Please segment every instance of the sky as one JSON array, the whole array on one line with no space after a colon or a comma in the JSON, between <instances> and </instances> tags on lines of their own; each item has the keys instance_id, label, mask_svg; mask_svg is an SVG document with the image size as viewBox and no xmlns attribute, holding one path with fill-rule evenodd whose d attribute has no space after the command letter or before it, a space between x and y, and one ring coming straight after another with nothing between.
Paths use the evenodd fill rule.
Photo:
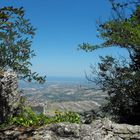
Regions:
<instances>
[{"instance_id":1,"label":"sky","mask_svg":"<svg viewBox=\"0 0 140 140\"><path fill-rule=\"evenodd\" d=\"M96 65L99 61L99 56L101 55L105 56L106 55L118 56L119 55L127 55L127 52L125 50L116 48L100 49L96 51L91 53L87 53L83 51L78 51L77 49L79 44L81 44L84 42L94 44L102 42L96 37L97 33L97 28L96 21L99 20L104 21L110 18L111 12L111 7L108 0L0 0L0 7L6 6L10 6L19 7L23 6L26 12L25 13L26 17L29 18L33 26L37 28L36 34L33 40L32 49L35 51L36 55L31 61L33 65L31 68L32 70L37 72L48 77L81 77L85 77L85 72L87 73L91 72L89 67L91 64Z\"/></svg>"}]
</instances>

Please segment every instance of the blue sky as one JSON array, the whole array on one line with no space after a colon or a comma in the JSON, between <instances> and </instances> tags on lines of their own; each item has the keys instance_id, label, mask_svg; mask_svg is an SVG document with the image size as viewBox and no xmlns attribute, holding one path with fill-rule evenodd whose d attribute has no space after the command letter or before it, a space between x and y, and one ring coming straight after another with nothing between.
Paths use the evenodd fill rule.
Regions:
<instances>
[{"instance_id":1,"label":"blue sky","mask_svg":"<svg viewBox=\"0 0 140 140\"><path fill-rule=\"evenodd\" d=\"M32 49L34 49L37 56L31 60L33 65L31 69L41 74L49 76L68 77L84 77L85 70L87 73L90 71L89 67L91 63L93 64L97 64L99 60L99 55L110 55L114 56L121 55L126 55L126 53L123 49L113 48L98 50L92 53L86 53L82 51L77 50L78 45L84 42L95 43L100 43L100 40L96 37L97 33L96 28L96 21L100 19L102 21L106 20L106 19L110 18L110 14L111 10L109 2L106 0L1 0L0 3L1 7L4 6L13 6L17 7L24 6L26 13L26 17L29 18L33 26L37 28L36 34L33 42Z\"/></svg>"}]
</instances>

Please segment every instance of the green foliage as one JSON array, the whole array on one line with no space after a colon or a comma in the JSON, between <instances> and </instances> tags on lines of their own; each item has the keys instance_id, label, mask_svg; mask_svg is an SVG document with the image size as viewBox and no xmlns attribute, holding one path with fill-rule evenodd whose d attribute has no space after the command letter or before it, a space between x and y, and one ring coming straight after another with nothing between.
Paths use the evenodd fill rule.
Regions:
<instances>
[{"instance_id":1,"label":"green foliage","mask_svg":"<svg viewBox=\"0 0 140 140\"><path fill-rule=\"evenodd\" d=\"M140 81L139 75L140 77L140 73L138 73L134 72L132 68L130 68L129 63L125 60L127 59L116 60L116 59L109 56L104 57L106 58L101 57L101 63L99 63L99 69L98 74L96 78L94 76L94 80L95 82L102 90L107 92L108 94L107 98L106 96L107 103L106 105L102 107L103 111L112 115L112 116L115 120L119 120L120 122L135 123L139 123L140 101L140 95L139 93L140 89L139 85Z\"/></svg>"},{"instance_id":2,"label":"green foliage","mask_svg":"<svg viewBox=\"0 0 140 140\"><path fill-rule=\"evenodd\" d=\"M99 45L90 45L88 44L80 45L80 48L86 51L91 51L96 49L101 48L116 46L127 49L128 50L130 59L128 60L122 57L118 60L112 57L108 56L104 57L100 57L102 62L98 64L99 67L97 71L92 68L92 72L93 76L88 77L90 81L94 82L104 91L108 93L107 104L102 108L104 112L111 114L115 119L121 122L136 124L140 124L140 67L140 1L132 0L131 3L117 3L117 0L110 0L114 14L113 18L99 25L98 29L99 35L98 33L99 38L103 39L103 43ZM133 4L133 11L128 12L128 8ZM126 9L128 13L125 17L123 13Z\"/></svg>"},{"instance_id":3,"label":"green foliage","mask_svg":"<svg viewBox=\"0 0 140 140\"><path fill-rule=\"evenodd\" d=\"M42 117L43 119L42 113L41 115L37 115L30 109L32 108L26 108L28 107L24 108L22 112L18 115L14 117L9 119L9 123L11 124L15 124L21 126L33 126L34 124L34 126L42 124L41 123L41 118L43 121Z\"/></svg>"},{"instance_id":4,"label":"green foliage","mask_svg":"<svg viewBox=\"0 0 140 140\"><path fill-rule=\"evenodd\" d=\"M98 45L91 45L88 43L82 43L84 44L80 44L78 50L82 50L81 49L87 52L91 52L101 47Z\"/></svg>"},{"instance_id":5,"label":"green foliage","mask_svg":"<svg viewBox=\"0 0 140 140\"><path fill-rule=\"evenodd\" d=\"M15 125L28 127L31 126L41 126L47 124L54 123L65 122L76 123L80 123L80 117L77 113L73 112L61 112L57 111L55 112L55 116L51 117L45 116L47 115L41 114L38 115L34 112L33 112L31 108L24 107L22 112L18 115L9 119L8 122L9 125L13 125L13 124Z\"/></svg>"},{"instance_id":6,"label":"green foliage","mask_svg":"<svg viewBox=\"0 0 140 140\"><path fill-rule=\"evenodd\" d=\"M17 73L19 78L22 79L27 79L28 81L35 80L41 83L42 83L45 81L45 77L43 77L39 76L36 72L32 73L30 69L30 67L32 64L30 63L30 59L35 56L35 54L33 50L31 48L32 40L35 34L35 30L36 30L31 24L29 20L25 18L25 12L23 8L24 7L19 8L7 7L2 7L4 8L0 8L0 70L6 71L6 70L10 69L16 72Z\"/></svg>"},{"instance_id":7,"label":"green foliage","mask_svg":"<svg viewBox=\"0 0 140 140\"><path fill-rule=\"evenodd\" d=\"M65 122L76 123L80 123L80 118L79 114L78 114L74 112L68 111L70 112L61 112L57 111L55 112L56 116L54 118L55 121L58 122Z\"/></svg>"}]
</instances>

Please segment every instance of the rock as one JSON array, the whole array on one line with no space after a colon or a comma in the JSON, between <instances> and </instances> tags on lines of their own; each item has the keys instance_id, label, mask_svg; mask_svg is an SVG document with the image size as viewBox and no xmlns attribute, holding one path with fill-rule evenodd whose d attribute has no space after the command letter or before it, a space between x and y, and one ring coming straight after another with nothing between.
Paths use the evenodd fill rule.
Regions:
<instances>
[{"instance_id":1,"label":"rock","mask_svg":"<svg viewBox=\"0 0 140 140\"><path fill-rule=\"evenodd\" d=\"M93 120L98 118L99 117L97 113L93 110L89 110L91 111L85 111L78 114L81 116L81 122L84 124L88 124L92 123Z\"/></svg>"},{"instance_id":2,"label":"rock","mask_svg":"<svg viewBox=\"0 0 140 140\"><path fill-rule=\"evenodd\" d=\"M61 137L71 137L72 136L76 138L79 138L80 134L80 132L79 125L77 124L63 123L59 123L61 124L56 124L51 127L51 130Z\"/></svg>"},{"instance_id":3,"label":"rock","mask_svg":"<svg viewBox=\"0 0 140 140\"><path fill-rule=\"evenodd\" d=\"M3 72L3 74L0 74L1 75L0 78L0 123L1 123L7 120L7 118L12 116L12 115L17 113L20 102L21 97L20 96L18 89L17 76L14 72L9 72L10 71L6 72Z\"/></svg>"},{"instance_id":4,"label":"rock","mask_svg":"<svg viewBox=\"0 0 140 140\"><path fill-rule=\"evenodd\" d=\"M140 126L136 126L124 124L118 124L114 123L108 119L107 118L95 120L90 124L80 124L64 123L52 124L40 127L35 129L31 128L25 128L23 129L11 128L8 130L6 130L0 131L0 139L7 140L11 140L15 139L19 140L20 139L46 140L132 140L130 139L136 140L140 140Z\"/></svg>"}]
</instances>

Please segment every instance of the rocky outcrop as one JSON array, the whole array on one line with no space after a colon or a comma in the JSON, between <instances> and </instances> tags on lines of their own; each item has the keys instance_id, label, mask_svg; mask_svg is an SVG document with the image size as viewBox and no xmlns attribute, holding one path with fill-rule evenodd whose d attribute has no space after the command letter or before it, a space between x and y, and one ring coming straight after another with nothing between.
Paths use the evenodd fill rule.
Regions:
<instances>
[{"instance_id":1,"label":"rocky outcrop","mask_svg":"<svg viewBox=\"0 0 140 140\"><path fill-rule=\"evenodd\" d=\"M78 114L80 115L81 123L86 124L91 124L93 120L97 119L102 116L98 113L100 111L98 110L88 110L90 111L79 112Z\"/></svg>"},{"instance_id":2,"label":"rocky outcrop","mask_svg":"<svg viewBox=\"0 0 140 140\"><path fill-rule=\"evenodd\" d=\"M16 113L18 109L20 101L20 95L18 91L17 75L15 73L11 72L1 72L0 75L0 123L4 122L9 117Z\"/></svg>"},{"instance_id":3,"label":"rocky outcrop","mask_svg":"<svg viewBox=\"0 0 140 140\"><path fill-rule=\"evenodd\" d=\"M101 119L93 121L92 123L88 125L86 124L75 124L65 123L53 124L45 126L38 128L15 128L5 129L0 131L0 138L4 140L11 140L15 139L20 140L20 139L46 140L140 140L140 126L135 125L135 126L124 124L118 124L114 123L109 120L105 118L106 119Z\"/></svg>"}]
</instances>

